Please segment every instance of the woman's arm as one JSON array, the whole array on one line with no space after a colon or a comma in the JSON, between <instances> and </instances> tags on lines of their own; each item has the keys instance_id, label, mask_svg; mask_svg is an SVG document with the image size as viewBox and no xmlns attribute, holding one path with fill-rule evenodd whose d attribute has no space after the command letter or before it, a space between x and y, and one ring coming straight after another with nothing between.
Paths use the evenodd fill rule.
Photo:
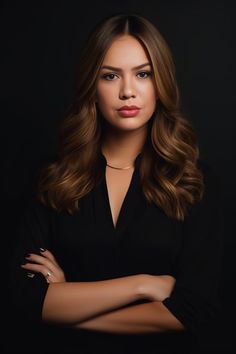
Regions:
<instances>
[{"instance_id":1,"label":"woman's arm","mask_svg":"<svg viewBox=\"0 0 236 354\"><path fill-rule=\"evenodd\" d=\"M145 275L134 275L121 278L100 281L86 282L67 282L63 271L53 254L48 250L40 250L40 254L28 254L26 258L28 262L20 266L28 272L28 276L34 278L35 273L41 273L49 284L44 300L42 310L42 321L66 324L72 325L79 322L115 309L136 301L143 298L142 289L142 283L144 283Z\"/></svg>"},{"instance_id":2,"label":"woman's arm","mask_svg":"<svg viewBox=\"0 0 236 354\"><path fill-rule=\"evenodd\" d=\"M106 312L136 301L141 298L140 288L141 276L137 275L130 276L108 280L89 282L73 282L53 283L49 284L48 290L46 294L43 306L42 315L43 321L50 322L67 324L71 325L88 319L94 316L100 315Z\"/></svg>"},{"instance_id":3,"label":"woman's arm","mask_svg":"<svg viewBox=\"0 0 236 354\"><path fill-rule=\"evenodd\" d=\"M31 254L26 257L29 262L21 266L26 270L44 275L49 284L44 300L42 312L42 319L46 322L62 323L69 325L73 325L79 322L85 321L97 316L101 315L141 299L145 299L153 301L163 301L171 292L175 283L175 279L171 276L166 275L156 276L146 274L134 275L108 280L89 282L66 282L64 273L53 254L48 250L44 250L37 254ZM49 270L50 276L46 277Z\"/></svg>"},{"instance_id":4,"label":"woman's arm","mask_svg":"<svg viewBox=\"0 0 236 354\"><path fill-rule=\"evenodd\" d=\"M179 331L185 329L181 322L162 304L162 302L155 301L153 302L136 305L114 311L106 314L78 324L74 328L82 329L123 334L132 334L145 333L169 331Z\"/></svg>"}]
</instances>

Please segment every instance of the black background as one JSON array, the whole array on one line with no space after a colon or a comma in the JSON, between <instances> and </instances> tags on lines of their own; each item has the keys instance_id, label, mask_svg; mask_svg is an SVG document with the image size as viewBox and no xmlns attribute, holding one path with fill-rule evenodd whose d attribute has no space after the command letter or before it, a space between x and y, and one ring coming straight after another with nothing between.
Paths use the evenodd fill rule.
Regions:
<instances>
[{"instance_id":1,"label":"black background","mask_svg":"<svg viewBox=\"0 0 236 354\"><path fill-rule=\"evenodd\" d=\"M233 233L234 228L235 180L234 157L234 101L235 90L234 35L233 20L235 16L235 6L229 1L137 1L104 1L100 2L58 1L4 1L1 6L1 103L2 183L2 239L3 279L7 272L9 259L14 241L14 228L27 200L31 198L38 172L46 159L55 153L57 146L57 127L73 97L74 83L77 57L90 31L99 20L108 15L123 11L135 12L145 16L157 26L171 48L176 66L178 84L181 92L183 112L192 123L199 138L201 158L213 167L217 175L222 195L222 201L225 223L225 231L223 237L224 249L222 291L223 317L219 326L222 330L221 348L226 350L235 344L233 338L233 326L235 310L235 293L233 283L235 279L235 241ZM6 292L6 299L3 308L7 342L14 341L15 332L12 330Z\"/></svg>"}]
</instances>

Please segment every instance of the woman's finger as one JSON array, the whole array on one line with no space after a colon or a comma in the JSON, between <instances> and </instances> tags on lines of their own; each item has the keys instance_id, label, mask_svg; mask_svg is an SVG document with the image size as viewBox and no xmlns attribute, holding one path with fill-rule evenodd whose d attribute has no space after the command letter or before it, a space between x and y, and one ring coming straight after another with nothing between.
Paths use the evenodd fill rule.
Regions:
<instances>
[{"instance_id":1,"label":"woman's finger","mask_svg":"<svg viewBox=\"0 0 236 354\"><path fill-rule=\"evenodd\" d=\"M40 273L46 277L48 274L48 272L54 273L51 270L42 265L38 264L30 263L25 263L27 264L22 264L21 267L27 270L34 271L32 272Z\"/></svg>"},{"instance_id":2,"label":"woman's finger","mask_svg":"<svg viewBox=\"0 0 236 354\"><path fill-rule=\"evenodd\" d=\"M27 272L27 276L30 278L33 278L35 275L35 273Z\"/></svg>"},{"instance_id":3,"label":"woman's finger","mask_svg":"<svg viewBox=\"0 0 236 354\"><path fill-rule=\"evenodd\" d=\"M43 265L46 269L50 269L55 273L60 270L60 269L61 268L49 259L45 257L32 253L25 257L28 261L38 263L36 264Z\"/></svg>"},{"instance_id":4,"label":"woman's finger","mask_svg":"<svg viewBox=\"0 0 236 354\"><path fill-rule=\"evenodd\" d=\"M45 267L44 265L32 263L27 263L20 266L26 270L30 271L31 272L27 272L27 276L32 278L34 277L28 274L32 274L32 270L35 273L40 273L44 276L48 283L49 282L65 282L66 280L64 274L61 270L56 270L56 272L53 272L52 269Z\"/></svg>"},{"instance_id":5,"label":"woman's finger","mask_svg":"<svg viewBox=\"0 0 236 354\"><path fill-rule=\"evenodd\" d=\"M47 271L50 270L53 274L57 281L65 281L65 276L63 271L58 264L56 264L47 258L46 257L31 253L25 257L29 262L27 265L28 269L35 271L40 272L45 276L46 273L47 275ZM41 266L35 269L35 265ZM44 272L41 271L44 269ZM34 263L29 263L32 262ZM41 267L43 266L44 268Z\"/></svg>"},{"instance_id":6,"label":"woman's finger","mask_svg":"<svg viewBox=\"0 0 236 354\"><path fill-rule=\"evenodd\" d=\"M55 257L51 252L47 249L40 248L40 254L46 258L50 259L52 262L59 266Z\"/></svg>"}]
</instances>

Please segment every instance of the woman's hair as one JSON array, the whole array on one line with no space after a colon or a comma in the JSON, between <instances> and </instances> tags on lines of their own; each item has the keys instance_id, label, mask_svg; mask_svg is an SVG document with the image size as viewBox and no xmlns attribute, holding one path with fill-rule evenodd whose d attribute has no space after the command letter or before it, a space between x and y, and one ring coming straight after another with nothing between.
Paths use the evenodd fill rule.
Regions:
<instances>
[{"instance_id":1,"label":"woman's hair","mask_svg":"<svg viewBox=\"0 0 236 354\"><path fill-rule=\"evenodd\" d=\"M67 115L59 127L59 146L57 159L43 167L39 176L37 188L37 199L44 204L54 208L59 212L67 210L71 215L79 210L79 200L92 190L101 178L101 168L99 168L99 159L102 143L104 127L104 120L99 111L96 104L96 87L99 71L106 53L113 41L125 34L135 37L142 45L150 59L152 66L154 83L156 87L158 98L155 112L148 122L148 135L141 154L140 169L140 181L143 193L147 201L154 203L165 212L167 216L179 220L184 220L190 206L201 200L204 188L202 173L198 166L199 151L196 138L192 127L183 116L180 110L180 99L176 79L175 68L170 49L158 30L146 19L139 15L116 14L107 18L98 24L90 35L80 57L77 73L77 83L74 102L70 107Z\"/></svg>"}]
</instances>

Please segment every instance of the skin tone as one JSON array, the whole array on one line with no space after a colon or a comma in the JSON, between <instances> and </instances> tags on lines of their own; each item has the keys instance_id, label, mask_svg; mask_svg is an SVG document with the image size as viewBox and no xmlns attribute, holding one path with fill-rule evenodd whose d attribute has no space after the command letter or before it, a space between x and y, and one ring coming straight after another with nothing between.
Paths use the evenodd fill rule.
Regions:
<instances>
[{"instance_id":1,"label":"skin tone","mask_svg":"<svg viewBox=\"0 0 236 354\"><path fill-rule=\"evenodd\" d=\"M53 254L48 250L41 250L38 255L32 253L25 258L30 262L20 266L31 273L32 278L36 272L41 272L49 284L48 290L45 297L42 315L43 320L47 322L62 323L76 328L91 329L99 331L118 333L137 333L158 332L170 330L184 330L183 326L168 310L161 302L171 294L176 280L170 275L157 276L142 274L103 281L91 282L77 282L73 283L67 282L64 273ZM102 149L109 163L116 166L126 166L133 162L136 156L141 150L146 138L148 122L155 110L157 98L152 77L150 61L141 44L134 38L128 35L124 35L114 41L105 56L99 75L97 86L97 104L106 122L106 131ZM116 110L125 105L135 105L140 107L139 114L134 117L121 117ZM149 303L129 307L124 309L120 309L123 305L130 304L139 299L149 299Z\"/></svg>"},{"instance_id":2,"label":"skin tone","mask_svg":"<svg viewBox=\"0 0 236 354\"><path fill-rule=\"evenodd\" d=\"M103 143L103 151L108 161L112 164L120 166L126 166L134 161L135 158L141 150L146 138L147 130L147 124L153 113L156 107L157 95L154 86L151 63L141 44L134 38L128 35L124 35L113 42L104 59L99 76L97 88L97 100L98 106L106 122L106 132ZM134 117L124 118L119 115L117 110L121 107L133 105L140 107L139 114Z\"/></svg>"},{"instance_id":3,"label":"skin tone","mask_svg":"<svg viewBox=\"0 0 236 354\"><path fill-rule=\"evenodd\" d=\"M30 262L22 266L25 270L35 273L40 272L45 276L45 280L50 284L44 302L42 317L43 321L67 325L74 328L101 331L115 333L144 333L159 332L171 330L183 330L184 328L180 322L170 313L161 302L170 295L175 283L175 279L170 275L156 276L147 274L143 274L103 281L89 282L67 282L64 273L52 253L48 250L40 250L39 254L30 254L25 258ZM122 309L118 309L123 305L131 303L140 299L145 299L151 302ZM48 270L50 274L48 277Z\"/></svg>"},{"instance_id":4,"label":"skin tone","mask_svg":"<svg viewBox=\"0 0 236 354\"><path fill-rule=\"evenodd\" d=\"M123 201L128 189L132 176L134 170L133 161L138 154L142 149L146 138L148 127L148 122L155 110L157 97L153 79L151 62L141 44L133 37L129 35L124 35L115 40L110 47L107 52L101 67L97 84L97 106L105 120L106 125L102 148L108 164L112 166L119 167L133 166L133 167L125 170L116 170L106 167L106 178L108 189L109 198L114 228L116 226ZM120 115L118 110L124 106L135 106L139 108L137 115L126 117Z\"/></svg>"}]
</instances>

